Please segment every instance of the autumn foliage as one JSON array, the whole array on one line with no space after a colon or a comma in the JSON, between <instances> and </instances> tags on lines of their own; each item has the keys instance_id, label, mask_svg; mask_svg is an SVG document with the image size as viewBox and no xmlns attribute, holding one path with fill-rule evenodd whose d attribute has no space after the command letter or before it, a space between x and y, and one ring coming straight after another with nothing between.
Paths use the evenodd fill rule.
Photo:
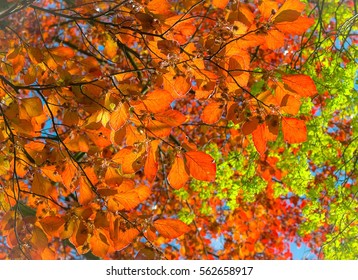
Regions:
<instances>
[{"instance_id":1,"label":"autumn foliage","mask_svg":"<svg viewBox=\"0 0 358 280\"><path fill-rule=\"evenodd\" d=\"M198 0L178 1L174 0L98 1L77 0L59 1L46 0L34 1L8 0L6 8L0 12L0 150L0 203L0 257L12 259L60 259L73 258L134 259L215 259L277 259L292 258L287 242L297 240L297 231L302 219L301 211L306 202L296 194L286 198L275 196L275 186L290 172L289 168L280 167L280 156L289 150L293 156L308 139L307 124L314 116L300 112L302 105L319 94L313 79L295 64L308 59L310 53L300 51L309 40L303 35L315 25L315 18L306 14L314 7L297 0L260 1ZM239 207L228 207L225 199L213 195L203 200L205 189L191 187L194 182L215 185L218 170L217 161L207 148L209 144L217 146L223 157L236 150L244 157L247 168L255 164L253 177L262 179L266 187L249 202L241 192L234 199ZM177 215L185 207L193 217L189 223ZM211 242L220 236L225 240L223 247L215 251ZM317 245L320 241L306 234L305 242ZM210 215L202 215L203 204L212 210ZM239 178L243 173L239 170L233 175Z\"/></svg>"}]
</instances>

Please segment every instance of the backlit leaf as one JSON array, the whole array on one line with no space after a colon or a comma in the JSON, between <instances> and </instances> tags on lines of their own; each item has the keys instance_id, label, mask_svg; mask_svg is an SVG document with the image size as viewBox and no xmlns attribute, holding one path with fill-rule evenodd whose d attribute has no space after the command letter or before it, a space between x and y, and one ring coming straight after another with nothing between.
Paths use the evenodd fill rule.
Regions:
<instances>
[{"instance_id":1,"label":"backlit leaf","mask_svg":"<svg viewBox=\"0 0 358 280\"><path fill-rule=\"evenodd\" d=\"M217 8L224 9L227 5L229 2L229 0L213 0L212 3L215 8Z\"/></svg>"},{"instance_id":2,"label":"backlit leaf","mask_svg":"<svg viewBox=\"0 0 358 280\"><path fill-rule=\"evenodd\" d=\"M119 103L116 108L115 111L112 112L110 117L109 124L113 130L114 129L116 131L123 127L127 121L129 117L129 109L127 104L123 103Z\"/></svg>"},{"instance_id":3,"label":"backlit leaf","mask_svg":"<svg viewBox=\"0 0 358 280\"><path fill-rule=\"evenodd\" d=\"M93 234L90 239L90 244L92 253L97 256L105 259L108 252L113 245L110 238L108 231L104 230L105 229L96 228Z\"/></svg>"},{"instance_id":4,"label":"backlit leaf","mask_svg":"<svg viewBox=\"0 0 358 280\"><path fill-rule=\"evenodd\" d=\"M69 47L64 46L61 46L57 47L50 49L49 50L52 55L55 55L62 58L69 59L73 57L74 57L75 54L73 49Z\"/></svg>"},{"instance_id":5,"label":"backlit leaf","mask_svg":"<svg viewBox=\"0 0 358 280\"><path fill-rule=\"evenodd\" d=\"M113 59L116 56L117 52L117 44L112 37L108 35L106 38L104 45L104 53L109 59Z\"/></svg>"},{"instance_id":6,"label":"backlit leaf","mask_svg":"<svg viewBox=\"0 0 358 280\"><path fill-rule=\"evenodd\" d=\"M148 151L146 160L144 166L144 173L147 178L149 182L153 182L157 173L158 169L157 148L158 150L159 141L157 140L153 140L155 141L152 141L147 149Z\"/></svg>"},{"instance_id":7,"label":"backlit leaf","mask_svg":"<svg viewBox=\"0 0 358 280\"><path fill-rule=\"evenodd\" d=\"M189 178L188 172L185 165L184 160L181 156L177 155L175 158L167 178L170 185L175 189L179 189L183 187L188 180Z\"/></svg>"},{"instance_id":8,"label":"backlit leaf","mask_svg":"<svg viewBox=\"0 0 358 280\"><path fill-rule=\"evenodd\" d=\"M42 219L41 219L40 223L42 227L46 234L47 234L50 236L58 235L59 234L58 230L64 225L65 221L63 218L56 216L48 216Z\"/></svg>"},{"instance_id":9,"label":"backlit leaf","mask_svg":"<svg viewBox=\"0 0 358 280\"><path fill-rule=\"evenodd\" d=\"M190 231L190 227L186 225L186 224L179 220L171 219L157 219L153 224L154 226L162 236L166 237L171 239L176 238Z\"/></svg>"},{"instance_id":10,"label":"backlit leaf","mask_svg":"<svg viewBox=\"0 0 358 280\"><path fill-rule=\"evenodd\" d=\"M252 133L252 135L253 141L257 151L258 151L261 156L263 156L267 149L267 139L265 131L266 131L265 124L261 124L257 126L257 127Z\"/></svg>"},{"instance_id":11,"label":"backlit leaf","mask_svg":"<svg viewBox=\"0 0 358 280\"><path fill-rule=\"evenodd\" d=\"M79 196L78 200L81 205L85 205L92 201L95 197L95 193L92 190L87 178L83 176L81 176L79 180Z\"/></svg>"},{"instance_id":12,"label":"backlit leaf","mask_svg":"<svg viewBox=\"0 0 358 280\"><path fill-rule=\"evenodd\" d=\"M221 102L212 102L208 104L203 111L201 118L202 119L204 123L211 124L213 124L219 121L223 113L224 108L224 104Z\"/></svg>"},{"instance_id":13,"label":"backlit leaf","mask_svg":"<svg viewBox=\"0 0 358 280\"><path fill-rule=\"evenodd\" d=\"M25 109L27 113L30 117L35 117L41 115L43 112L42 102L41 102L40 98L36 97L32 97L30 98L26 98L21 100L21 105L24 106Z\"/></svg>"},{"instance_id":14,"label":"backlit leaf","mask_svg":"<svg viewBox=\"0 0 358 280\"><path fill-rule=\"evenodd\" d=\"M317 94L317 90L312 78L306 75L286 75L282 77L282 80L289 90L290 90L303 97L309 97L314 95Z\"/></svg>"},{"instance_id":15,"label":"backlit leaf","mask_svg":"<svg viewBox=\"0 0 358 280\"><path fill-rule=\"evenodd\" d=\"M191 151L185 153L186 165L188 167L190 175L194 177L196 179L206 181L214 181L216 177L216 165L214 159L209 155L203 152L199 151Z\"/></svg>"},{"instance_id":16,"label":"backlit leaf","mask_svg":"<svg viewBox=\"0 0 358 280\"><path fill-rule=\"evenodd\" d=\"M306 141L307 139L307 131L305 123L305 121L293 118L283 118L282 121L282 130L284 138L284 140L291 144L296 143L301 143Z\"/></svg>"},{"instance_id":17,"label":"backlit leaf","mask_svg":"<svg viewBox=\"0 0 358 280\"><path fill-rule=\"evenodd\" d=\"M158 89L160 90L155 90L149 93L144 97L143 102L147 110L151 112L156 113L162 112L169 108L171 103L173 100L173 98L169 92L165 90L162 90Z\"/></svg>"}]
</instances>

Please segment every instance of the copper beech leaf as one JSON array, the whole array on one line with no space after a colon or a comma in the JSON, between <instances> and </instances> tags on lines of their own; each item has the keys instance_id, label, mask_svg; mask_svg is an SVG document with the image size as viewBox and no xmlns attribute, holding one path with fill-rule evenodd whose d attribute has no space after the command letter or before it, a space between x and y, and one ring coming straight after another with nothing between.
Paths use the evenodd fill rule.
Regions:
<instances>
[{"instance_id":1,"label":"copper beech leaf","mask_svg":"<svg viewBox=\"0 0 358 280\"><path fill-rule=\"evenodd\" d=\"M183 222L179 220L171 219L157 219L153 224L154 226L163 237L172 239L180 236L190 231L190 227L188 226Z\"/></svg>"},{"instance_id":2,"label":"copper beech leaf","mask_svg":"<svg viewBox=\"0 0 358 280\"><path fill-rule=\"evenodd\" d=\"M299 74L301 75L284 75L282 78L283 83L284 83L287 88L287 89L292 91L298 95L304 97L309 97L314 95L317 94L317 90L315 85L311 77L310 77L306 75Z\"/></svg>"},{"instance_id":3,"label":"copper beech leaf","mask_svg":"<svg viewBox=\"0 0 358 280\"><path fill-rule=\"evenodd\" d=\"M258 151L261 156L263 156L266 151L267 147L267 139L265 131L266 131L265 124L259 124L256 129L252 132L252 135L253 141L257 151Z\"/></svg>"},{"instance_id":4,"label":"copper beech leaf","mask_svg":"<svg viewBox=\"0 0 358 280\"><path fill-rule=\"evenodd\" d=\"M43 107L40 98L36 97L32 97L30 98L26 98L21 100L21 104L25 109L29 117L35 117L41 115L43 112Z\"/></svg>"},{"instance_id":5,"label":"copper beech leaf","mask_svg":"<svg viewBox=\"0 0 358 280\"><path fill-rule=\"evenodd\" d=\"M167 178L170 185L175 189L179 189L183 187L188 180L189 179L189 175L185 165L183 157L179 155L178 154L175 158Z\"/></svg>"},{"instance_id":6,"label":"copper beech leaf","mask_svg":"<svg viewBox=\"0 0 358 280\"><path fill-rule=\"evenodd\" d=\"M293 118L283 118L282 121L282 130L284 138L284 140L291 144L296 143L301 143L306 141L307 139L307 131L305 121Z\"/></svg>"},{"instance_id":7,"label":"copper beech leaf","mask_svg":"<svg viewBox=\"0 0 358 280\"><path fill-rule=\"evenodd\" d=\"M153 140L150 144L147 149L147 157L144 166L144 173L147 178L149 182L153 182L154 179L158 170L158 166L157 151L159 143L159 140Z\"/></svg>"},{"instance_id":8,"label":"copper beech leaf","mask_svg":"<svg viewBox=\"0 0 358 280\"><path fill-rule=\"evenodd\" d=\"M48 216L40 220L40 222L39 222L46 234L47 234L50 236L54 236L55 234L59 234L58 231L61 227L62 226L64 225L65 221L64 219L58 216Z\"/></svg>"},{"instance_id":9,"label":"copper beech leaf","mask_svg":"<svg viewBox=\"0 0 358 280\"><path fill-rule=\"evenodd\" d=\"M123 103L119 103L114 111L111 113L109 123L110 127L116 131L123 127L127 121L129 117L129 108L127 104Z\"/></svg>"},{"instance_id":10,"label":"copper beech leaf","mask_svg":"<svg viewBox=\"0 0 358 280\"><path fill-rule=\"evenodd\" d=\"M212 3L215 8L218 8L223 9L228 5L229 1L230 0L212 0Z\"/></svg>"},{"instance_id":11,"label":"copper beech leaf","mask_svg":"<svg viewBox=\"0 0 358 280\"><path fill-rule=\"evenodd\" d=\"M57 56L65 59L69 59L73 57L74 57L75 54L73 49L69 47L64 46L60 46L58 47L57 47L50 49L49 50L52 55L56 55Z\"/></svg>"},{"instance_id":12,"label":"copper beech leaf","mask_svg":"<svg viewBox=\"0 0 358 280\"><path fill-rule=\"evenodd\" d=\"M206 181L214 181L216 177L216 165L214 159L209 155L203 152L199 151L189 151L191 152L187 152L184 154L186 161L186 166L188 167L190 175L194 177L196 179Z\"/></svg>"},{"instance_id":13,"label":"copper beech leaf","mask_svg":"<svg viewBox=\"0 0 358 280\"><path fill-rule=\"evenodd\" d=\"M81 176L79 179L79 196L78 201L79 201L81 205L85 205L92 201L95 197L95 193L92 191L90 183L89 183L87 178L85 176Z\"/></svg>"},{"instance_id":14,"label":"copper beech leaf","mask_svg":"<svg viewBox=\"0 0 358 280\"><path fill-rule=\"evenodd\" d=\"M174 100L172 96L169 92L165 90L158 89L149 93L144 97L143 101L145 108L149 111L153 113L157 113L162 112L169 108L172 101Z\"/></svg>"},{"instance_id":15,"label":"copper beech leaf","mask_svg":"<svg viewBox=\"0 0 358 280\"><path fill-rule=\"evenodd\" d=\"M223 113L224 109L224 104L221 102L211 102L205 107L201 116L201 120L202 119L204 123L211 124L213 124L219 121Z\"/></svg>"}]
</instances>

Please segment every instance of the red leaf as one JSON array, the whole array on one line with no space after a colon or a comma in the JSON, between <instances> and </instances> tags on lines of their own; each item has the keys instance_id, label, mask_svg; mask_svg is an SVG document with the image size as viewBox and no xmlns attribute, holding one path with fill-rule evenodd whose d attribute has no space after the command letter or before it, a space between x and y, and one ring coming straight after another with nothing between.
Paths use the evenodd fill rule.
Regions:
<instances>
[{"instance_id":1,"label":"red leaf","mask_svg":"<svg viewBox=\"0 0 358 280\"><path fill-rule=\"evenodd\" d=\"M170 239L176 238L190 231L190 227L188 226L183 222L179 220L171 219L158 219L160 220L156 220L153 224L154 226L158 231L161 235L167 238L172 238Z\"/></svg>"},{"instance_id":2,"label":"red leaf","mask_svg":"<svg viewBox=\"0 0 358 280\"><path fill-rule=\"evenodd\" d=\"M291 144L296 143L301 143L306 141L307 139L307 131L305 123L305 121L293 118L283 118L282 121L282 130L284 138L284 140Z\"/></svg>"},{"instance_id":3,"label":"red leaf","mask_svg":"<svg viewBox=\"0 0 358 280\"><path fill-rule=\"evenodd\" d=\"M214 159L209 155L203 152L199 151L191 151L185 153L186 165L188 168L191 176L192 176L196 179L204 181L214 181L216 177L216 165Z\"/></svg>"}]
</instances>

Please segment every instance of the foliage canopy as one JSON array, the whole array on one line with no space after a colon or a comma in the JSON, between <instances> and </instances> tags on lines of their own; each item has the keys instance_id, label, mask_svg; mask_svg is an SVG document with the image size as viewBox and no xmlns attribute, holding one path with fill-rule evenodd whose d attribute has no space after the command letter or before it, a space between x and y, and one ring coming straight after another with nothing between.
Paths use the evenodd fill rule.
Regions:
<instances>
[{"instance_id":1,"label":"foliage canopy","mask_svg":"<svg viewBox=\"0 0 358 280\"><path fill-rule=\"evenodd\" d=\"M0 259L70 259L74 258L137 259L291 259L290 243L307 245L315 258L338 259L357 259L358 246L357 207L357 128L358 95L353 83L356 79L357 35L352 28L357 21L356 1L254 0L250 1L208 0L115 0L111 1L89 0L1 0L0 13Z\"/></svg>"}]
</instances>

